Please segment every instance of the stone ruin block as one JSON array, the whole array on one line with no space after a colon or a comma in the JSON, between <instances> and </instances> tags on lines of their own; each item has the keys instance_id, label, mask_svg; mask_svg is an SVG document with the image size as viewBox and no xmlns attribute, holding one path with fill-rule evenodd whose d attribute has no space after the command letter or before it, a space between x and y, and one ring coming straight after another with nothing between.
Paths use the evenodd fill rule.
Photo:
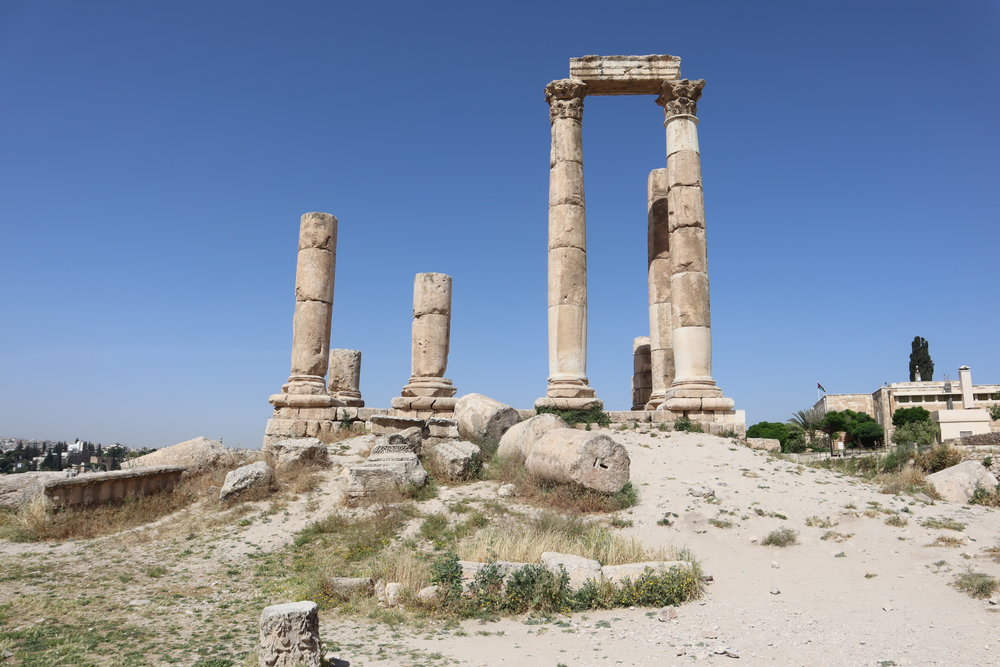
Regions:
<instances>
[{"instance_id":1,"label":"stone ruin block","mask_svg":"<svg viewBox=\"0 0 1000 667\"><path fill-rule=\"evenodd\" d=\"M425 425L425 420L411 417L388 415L373 415L370 420L372 432L377 435L387 435L415 427L420 428L422 432Z\"/></svg>"},{"instance_id":2,"label":"stone ruin block","mask_svg":"<svg viewBox=\"0 0 1000 667\"><path fill-rule=\"evenodd\" d=\"M450 480L456 481L470 479L475 476L481 465L481 455L480 448L472 443L465 441L450 441L436 444L431 447L428 453L429 460L434 469L440 472Z\"/></svg>"},{"instance_id":3,"label":"stone ruin block","mask_svg":"<svg viewBox=\"0 0 1000 667\"><path fill-rule=\"evenodd\" d=\"M427 479L427 474L415 453L407 452L398 452L373 454L365 463L349 466L345 471L349 481L347 494L351 498L359 498L380 492L401 490L413 486L423 486Z\"/></svg>"},{"instance_id":4,"label":"stone ruin block","mask_svg":"<svg viewBox=\"0 0 1000 667\"><path fill-rule=\"evenodd\" d=\"M71 506L119 502L130 498L171 491L178 484L186 468L182 466L152 466L130 470L82 474L75 477L51 480L45 483L42 492L55 508L59 508Z\"/></svg>"},{"instance_id":5,"label":"stone ruin block","mask_svg":"<svg viewBox=\"0 0 1000 667\"><path fill-rule=\"evenodd\" d=\"M570 59L569 78L580 80L587 84L586 95L659 94L661 83L665 80L680 79L680 57L663 54L631 56L627 55L607 56L590 55Z\"/></svg>"},{"instance_id":6,"label":"stone ruin block","mask_svg":"<svg viewBox=\"0 0 1000 667\"><path fill-rule=\"evenodd\" d=\"M319 667L323 664L317 604L309 600L266 607L261 614L258 655L260 667Z\"/></svg>"}]
</instances>

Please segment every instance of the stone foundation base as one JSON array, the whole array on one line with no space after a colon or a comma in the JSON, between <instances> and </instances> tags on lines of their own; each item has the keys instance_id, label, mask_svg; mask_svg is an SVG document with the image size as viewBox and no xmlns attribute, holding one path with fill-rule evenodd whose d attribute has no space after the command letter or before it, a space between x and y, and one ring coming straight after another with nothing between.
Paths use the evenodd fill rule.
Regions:
<instances>
[{"instance_id":1,"label":"stone foundation base","mask_svg":"<svg viewBox=\"0 0 1000 667\"><path fill-rule=\"evenodd\" d=\"M392 399L391 404L394 412L407 413L413 413L413 416L431 417L436 416L448 416L453 415L458 398L450 397L406 396L399 396Z\"/></svg>"},{"instance_id":2,"label":"stone foundation base","mask_svg":"<svg viewBox=\"0 0 1000 667\"><path fill-rule=\"evenodd\" d=\"M661 409L654 411L607 411L612 424L642 424L647 423L672 425L680 417L685 416L692 421L702 426L704 432L716 435L745 437L746 429L746 419L744 410L709 411L689 412L685 415Z\"/></svg>"},{"instance_id":3,"label":"stone foundation base","mask_svg":"<svg viewBox=\"0 0 1000 667\"><path fill-rule=\"evenodd\" d=\"M547 396L537 399L535 403L536 408L545 408L563 410L582 410L599 409L603 408L603 401L595 397L551 397Z\"/></svg>"},{"instance_id":4,"label":"stone foundation base","mask_svg":"<svg viewBox=\"0 0 1000 667\"><path fill-rule=\"evenodd\" d=\"M342 439L344 435L368 432L378 435L395 433L415 426L421 428L424 444L435 444L443 441L460 439L456 421L439 412L411 413L392 410L369 408L338 407L334 408L276 408L273 415L266 423L263 445L265 449L276 441L298 438L316 438L325 443L330 443Z\"/></svg>"}]
</instances>

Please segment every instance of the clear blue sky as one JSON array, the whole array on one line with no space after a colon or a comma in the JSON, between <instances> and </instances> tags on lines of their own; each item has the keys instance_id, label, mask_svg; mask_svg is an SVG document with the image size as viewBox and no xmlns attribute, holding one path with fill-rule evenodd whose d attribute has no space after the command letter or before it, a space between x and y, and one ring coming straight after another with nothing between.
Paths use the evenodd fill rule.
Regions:
<instances>
[{"instance_id":1,"label":"clear blue sky","mask_svg":"<svg viewBox=\"0 0 1000 667\"><path fill-rule=\"evenodd\" d=\"M341 220L332 345L364 350L362 389L369 406L385 406L408 379L412 278L417 271L448 272L455 280L450 372L460 392L482 392L525 408L544 392L546 376L546 223L549 128L543 86L566 75L570 56L665 53L681 56L684 76L708 79L699 110L708 225L716 379L752 422L783 419L815 402L817 380L831 392L860 392L906 378L910 339L927 337L940 376L968 363L977 382L1000 383L999 311L1000 5L996 2L533 2L529 3L101 2L6 1L0 4L0 285L0 435L165 445L199 435L224 438L226 444L257 447L271 406L265 400L288 377L297 225L301 212L328 211ZM648 332L645 266L647 172L664 164L662 113L650 97L588 99L584 120L590 291L589 377L610 410L630 403L631 340Z\"/></svg>"}]
</instances>

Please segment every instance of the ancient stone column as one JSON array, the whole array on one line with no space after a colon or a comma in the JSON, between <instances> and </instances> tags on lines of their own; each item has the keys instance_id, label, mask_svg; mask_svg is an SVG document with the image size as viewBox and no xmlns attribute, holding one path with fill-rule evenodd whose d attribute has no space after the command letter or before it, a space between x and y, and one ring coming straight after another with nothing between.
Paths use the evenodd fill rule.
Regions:
<instances>
[{"instance_id":1,"label":"ancient stone column","mask_svg":"<svg viewBox=\"0 0 1000 667\"><path fill-rule=\"evenodd\" d=\"M547 84L545 92L550 108L551 137L548 231L548 292L549 374L546 396L536 401L536 406L564 409L586 409L603 406L586 378L587 331L586 233L581 123L587 86L581 81L573 79L560 79Z\"/></svg>"},{"instance_id":2,"label":"ancient stone column","mask_svg":"<svg viewBox=\"0 0 1000 667\"><path fill-rule=\"evenodd\" d=\"M636 337L633 341L633 366L632 389L632 411L645 410L650 397L652 380L651 373L650 337Z\"/></svg>"},{"instance_id":3,"label":"ancient stone column","mask_svg":"<svg viewBox=\"0 0 1000 667\"><path fill-rule=\"evenodd\" d=\"M261 614L258 651L260 667L319 667L323 662L323 647L319 632L318 605L310 600L291 603L273 605L265 608Z\"/></svg>"},{"instance_id":4,"label":"ancient stone column","mask_svg":"<svg viewBox=\"0 0 1000 667\"><path fill-rule=\"evenodd\" d=\"M340 349L334 349L330 351L328 380L329 392L332 397L350 407L364 407L364 402L361 397L360 386L361 359L362 355L360 350Z\"/></svg>"},{"instance_id":5,"label":"ancient stone column","mask_svg":"<svg viewBox=\"0 0 1000 667\"><path fill-rule=\"evenodd\" d=\"M697 102L705 84L704 80L682 80L663 81L657 103L664 107L667 150L666 177L670 267L670 297L672 305L672 335L675 375L665 401L660 407L678 412L730 410L733 406L732 400L723 397L712 376L711 330L705 218L696 117Z\"/></svg>"},{"instance_id":6,"label":"ancient stone column","mask_svg":"<svg viewBox=\"0 0 1000 667\"><path fill-rule=\"evenodd\" d=\"M401 391L401 396L393 399L392 405L395 409L413 411L450 412L454 410L456 389L450 379L443 377L447 367L450 339L452 280L449 275L441 273L421 273L416 275L414 286L411 360L412 364L410 381Z\"/></svg>"},{"instance_id":7,"label":"ancient stone column","mask_svg":"<svg viewBox=\"0 0 1000 667\"><path fill-rule=\"evenodd\" d=\"M296 301L293 323L293 339L291 361L291 376L282 391L289 394L326 394L325 377L328 361L334 286L337 232L337 219L328 213L312 212L301 216L295 289Z\"/></svg>"},{"instance_id":8,"label":"ancient stone column","mask_svg":"<svg viewBox=\"0 0 1000 667\"><path fill-rule=\"evenodd\" d=\"M651 390L644 408L632 408L654 410L666 399L666 393L674 378L674 358L672 336L671 271L667 195L667 169L660 168L651 171L648 178L648 281L650 336Z\"/></svg>"}]
</instances>

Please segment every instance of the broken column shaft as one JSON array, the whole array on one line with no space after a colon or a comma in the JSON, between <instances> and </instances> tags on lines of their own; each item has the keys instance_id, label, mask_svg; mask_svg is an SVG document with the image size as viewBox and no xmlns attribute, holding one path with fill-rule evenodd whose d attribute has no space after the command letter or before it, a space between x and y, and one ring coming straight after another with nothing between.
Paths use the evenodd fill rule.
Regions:
<instances>
[{"instance_id":1,"label":"broken column shaft","mask_svg":"<svg viewBox=\"0 0 1000 667\"><path fill-rule=\"evenodd\" d=\"M360 389L361 357L361 350L339 349L330 350L328 382L330 395L350 407L364 407Z\"/></svg>"}]
</instances>

